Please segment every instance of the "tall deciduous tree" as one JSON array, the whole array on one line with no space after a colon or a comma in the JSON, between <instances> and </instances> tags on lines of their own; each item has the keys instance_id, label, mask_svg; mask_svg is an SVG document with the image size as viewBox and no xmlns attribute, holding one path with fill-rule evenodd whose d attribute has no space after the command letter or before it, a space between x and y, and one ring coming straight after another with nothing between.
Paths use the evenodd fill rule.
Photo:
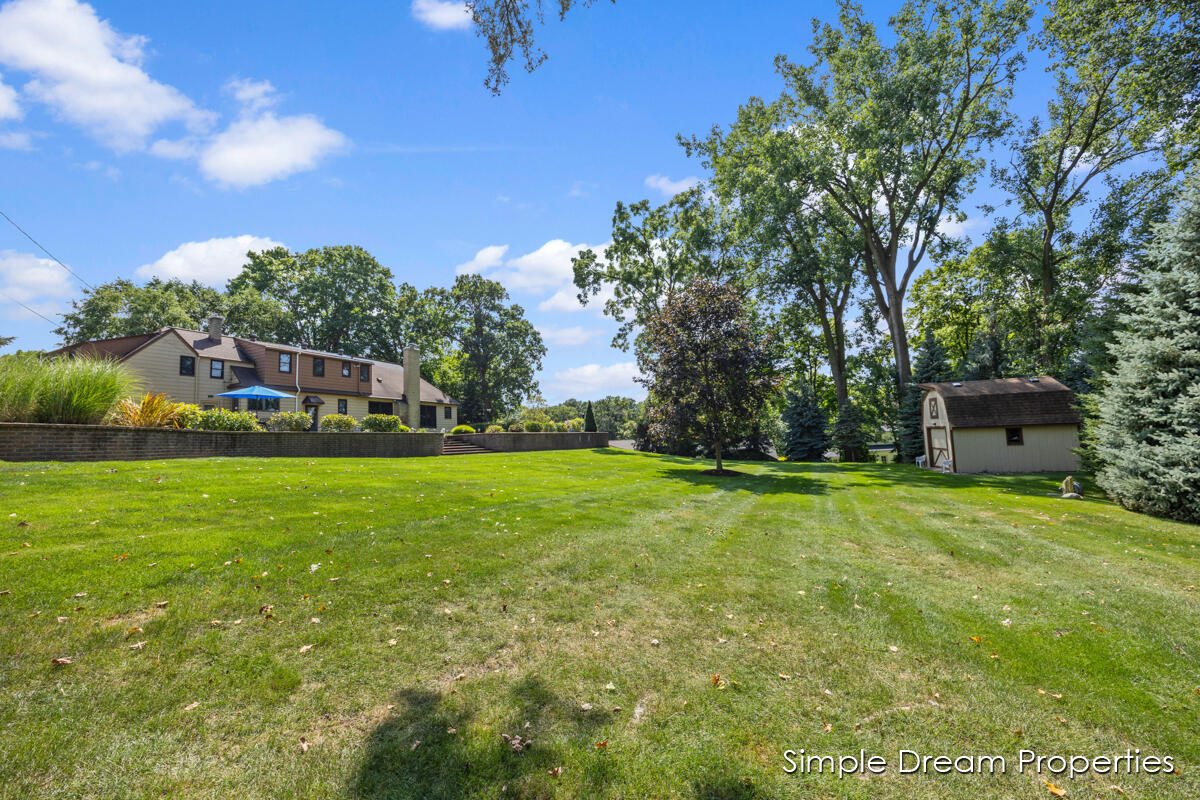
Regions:
<instances>
[{"instance_id":1,"label":"tall deciduous tree","mask_svg":"<svg viewBox=\"0 0 1200 800\"><path fill-rule=\"evenodd\" d=\"M1130 299L1131 310L1122 320L1125 329L1118 333L1113 349L1118 365L1106 379L1099 401L1099 422L1096 427L1097 453L1105 465L1097 478L1105 490L1124 506L1144 512L1200 523L1200 176L1193 176L1187 183L1176 219L1160 228L1141 277L1142 291Z\"/></svg>"},{"instance_id":2,"label":"tall deciduous tree","mask_svg":"<svg viewBox=\"0 0 1200 800\"><path fill-rule=\"evenodd\" d=\"M589 249L580 252L572 261L579 302L586 304L603 292L610 291L612 296L604 301L604 313L620 324L611 345L628 350L631 334L670 301L676 292L697 276L719 277L735 272L738 265L733 232L717 207L707 201L700 186L676 194L668 203L655 207L647 199L628 205L618 201L612 220L612 242L601 254Z\"/></svg>"},{"instance_id":3,"label":"tall deciduous tree","mask_svg":"<svg viewBox=\"0 0 1200 800\"><path fill-rule=\"evenodd\" d=\"M405 285L398 294L391 271L380 264L363 248L355 246L332 246L312 249L299 254L281 247L248 254L248 264L228 284L228 292L234 296L251 289L260 297L275 304L285 312L277 321L280 327L274 335L278 340L328 351L395 360L406 342L397 335L396 323L413 317L412 308L400 308L400 299L415 300L416 292Z\"/></svg>"},{"instance_id":4,"label":"tall deciduous tree","mask_svg":"<svg viewBox=\"0 0 1200 800\"><path fill-rule=\"evenodd\" d=\"M735 210L739 238L747 253L753 280L770 302L802 308L800 313L784 314L786 319L815 323L822 337L840 409L850 403L846 367L847 338L844 319L863 260L863 239L857 226L832 201L813 186L804 167L804 151L793 133L783 128L777 110L754 104L745 108L728 132L714 131L706 140L683 143L703 154L714 173L712 183L720 200Z\"/></svg>"},{"instance_id":5,"label":"tall deciduous tree","mask_svg":"<svg viewBox=\"0 0 1200 800\"><path fill-rule=\"evenodd\" d=\"M781 128L792 132L799 144L803 171L822 196L830 198L858 228L863 238L864 274L890 330L899 387L907 385L911 374L903 308L909 281L928 251L943 243L946 219L961 218L960 206L982 167L981 150L1006 132L1006 105L1014 78L1023 60L1016 46L1031 13L1027 0L912 0L890 20L894 43L885 43L857 5L841 1L838 26L815 23L814 63L805 67L780 56L776 63L788 89L775 105Z\"/></svg>"},{"instance_id":6,"label":"tall deciduous tree","mask_svg":"<svg viewBox=\"0 0 1200 800\"><path fill-rule=\"evenodd\" d=\"M222 313L224 302L221 292L197 282L185 283L181 281L153 279L141 286L125 279L118 279L84 291L83 299L72 302L72 311L62 314L62 323L54 332L67 344L148 333L167 326L201 329L211 314Z\"/></svg>"},{"instance_id":7,"label":"tall deciduous tree","mask_svg":"<svg viewBox=\"0 0 1200 800\"><path fill-rule=\"evenodd\" d=\"M538 384L534 378L547 351L536 328L526 320L521 306L507 303L509 296L501 284L476 275L460 275L450 289L429 289L424 296L429 310L434 319L430 326L456 346L457 352L451 354L444 387L460 401L460 418L469 421L490 421L519 407L525 399L538 396Z\"/></svg>"},{"instance_id":8,"label":"tall deciduous tree","mask_svg":"<svg viewBox=\"0 0 1200 800\"><path fill-rule=\"evenodd\" d=\"M901 429L898 444L900 459L909 463L924 452L924 435L922 422L923 410L921 405L924 392L918 384L945 381L952 378L946 352L932 331L926 331L913 366L913 382L906 389L900 415Z\"/></svg>"},{"instance_id":9,"label":"tall deciduous tree","mask_svg":"<svg viewBox=\"0 0 1200 800\"><path fill-rule=\"evenodd\" d=\"M637 349L637 359L643 377L638 380L649 388L656 414L651 426L666 426L662 439L675 439L682 433L697 435L711 447L716 457L716 474L723 474L722 450L745 433L777 385L777 353L771 338L757 327L739 288L704 278L697 278L666 301L660 311L648 320Z\"/></svg>"}]
</instances>

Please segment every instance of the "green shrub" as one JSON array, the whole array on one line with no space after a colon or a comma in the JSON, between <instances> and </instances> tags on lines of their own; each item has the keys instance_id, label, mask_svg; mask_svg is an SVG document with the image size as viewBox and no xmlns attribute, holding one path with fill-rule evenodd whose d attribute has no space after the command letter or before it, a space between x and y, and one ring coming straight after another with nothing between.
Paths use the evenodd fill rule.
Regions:
<instances>
[{"instance_id":1,"label":"green shrub","mask_svg":"<svg viewBox=\"0 0 1200 800\"><path fill-rule=\"evenodd\" d=\"M276 432L303 432L309 430L312 424L312 420L308 413L292 411L281 411L273 414L266 421L265 426L268 430Z\"/></svg>"},{"instance_id":2,"label":"green shrub","mask_svg":"<svg viewBox=\"0 0 1200 800\"><path fill-rule=\"evenodd\" d=\"M246 411L233 411L218 408L199 412L196 427L202 430L217 431L263 431L254 413Z\"/></svg>"},{"instance_id":3,"label":"green shrub","mask_svg":"<svg viewBox=\"0 0 1200 800\"><path fill-rule=\"evenodd\" d=\"M320 419L319 426L320 431L325 432L349 432L353 431L358 427L358 423L352 416L341 414L330 414Z\"/></svg>"},{"instance_id":4,"label":"green shrub","mask_svg":"<svg viewBox=\"0 0 1200 800\"><path fill-rule=\"evenodd\" d=\"M581 417L577 417L566 421L564 424L566 431L573 432L579 432L583 431L584 423L584 419Z\"/></svg>"},{"instance_id":5,"label":"green shrub","mask_svg":"<svg viewBox=\"0 0 1200 800\"><path fill-rule=\"evenodd\" d=\"M476 429L468 425L458 425L453 428L450 433L453 434L471 434L476 433Z\"/></svg>"},{"instance_id":6,"label":"green shrub","mask_svg":"<svg viewBox=\"0 0 1200 800\"><path fill-rule=\"evenodd\" d=\"M523 424L519 422L514 422L508 426L508 432L523 432L525 429Z\"/></svg>"},{"instance_id":7,"label":"green shrub","mask_svg":"<svg viewBox=\"0 0 1200 800\"><path fill-rule=\"evenodd\" d=\"M410 428L402 424L400 417L392 415L378 414L370 414L362 418L361 425L363 431L372 432L409 432Z\"/></svg>"},{"instance_id":8,"label":"green shrub","mask_svg":"<svg viewBox=\"0 0 1200 800\"><path fill-rule=\"evenodd\" d=\"M505 428L501 425L494 424L487 426L485 433L496 433L505 432Z\"/></svg>"},{"instance_id":9,"label":"green shrub","mask_svg":"<svg viewBox=\"0 0 1200 800\"><path fill-rule=\"evenodd\" d=\"M523 427L525 432L541 432L543 429L543 424L540 422L531 420L524 423Z\"/></svg>"},{"instance_id":10,"label":"green shrub","mask_svg":"<svg viewBox=\"0 0 1200 800\"><path fill-rule=\"evenodd\" d=\"M187 429L195 429L199 427L199 422L200 416L203 412L198 405L185 403L180 403L175 423L178 428Z\"/></svg>"}]
</instances>

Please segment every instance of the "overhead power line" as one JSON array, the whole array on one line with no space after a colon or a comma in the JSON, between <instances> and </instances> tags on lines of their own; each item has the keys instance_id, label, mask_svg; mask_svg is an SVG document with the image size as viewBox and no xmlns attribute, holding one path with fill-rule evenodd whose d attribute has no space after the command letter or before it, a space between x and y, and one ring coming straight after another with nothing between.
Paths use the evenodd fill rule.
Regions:
<instances>
[{"instance_id":1,"label":"overhead power line","mask_svg":"<svg viewBox=\"0 0 1200 800\"><path fill-rule=\"evenodd\" d=\"M89 288L94 289L95 287L50 252L50 251L23 229L2 210L0 210L0 215L23 235L56 263L82 283Z\"/></svg>"},{"instance_id":2,"label":"overhead power line","mask_svg":"<svg viewBox=\"0 0 1200 800\"><path fill-rule=\"evenodd\" d=\"M21 306L31 313L41 318L47 322L53 325L54 321L48 318L40 312L21 301L14 298L4 293L0 293L0 298L2 298L8 302L11 302Z\"/></svg>"}]
</instances>

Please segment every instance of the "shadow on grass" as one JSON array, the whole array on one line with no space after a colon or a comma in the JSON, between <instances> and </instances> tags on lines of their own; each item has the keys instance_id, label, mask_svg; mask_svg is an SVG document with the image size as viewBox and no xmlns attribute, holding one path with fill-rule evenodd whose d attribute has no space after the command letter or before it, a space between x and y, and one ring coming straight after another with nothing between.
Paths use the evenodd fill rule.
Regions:
<instances>
[{"instance_id":1,"label":"shadow on grass","mask_svg":"<svg viewBox=\"0 0 1200 800\"><path fill-rule=\"evenodd\" d=\"M394 714L376 727L368 739L364 758L349 794L357 800L448 800L467 797L496 797L535 798L555 796L555 779L549 772L562 764L561 752L539 734L553 729L589 740L598 728L611 722L613 714L599 710L585 710L576 702L560 698L537 677L527 677L510 688L512 714L497 730L482 732L472 728L472 712L453 709L441 693L420 689L405 689L396 697ZM599 793L608 778L607 760L597 759L583 766L584 781ZM500 734L534 740L529 747L516 751Z\"/></svg>"},{"instance_id":2,"label":"shadow on grass","mask_svg":"<svg viewBox=\"0 0 1200 800\"><path fill-rule=\"evenodd\" d=\"M771 796L758 787L747 778L719 777L711 780L702 780L695 783L694 788L696 800L771 800Z\"/></svg>"},{"instance_id":3,"label":"shadow on grass","mask_svg":"<svg viewBox=\"0 0 1200 800\"><path fill-rule=\"evenodd\" d=\"M765 494L787 493L804 494L823 494L857 485L943 489L995 489L1007 495L1022 497L1044 497L1055 494L1066 473L1025 474L1021 475L945 474L907 464L747 461L728 461L729 468L741 471L754 470L743 476L737 477L706 476L701 473L712 464L712 460L608 449L592 451L598 454L631 457L653 458L676 466L661 470L664 476L714 488L748 491ZM833 483L834 474L853 477L854 481ZM1099 500L1094 485L1088 499ZM1075 473L1077 478L1087 483L1089 476Z\"/></svg>"}]
</instances>

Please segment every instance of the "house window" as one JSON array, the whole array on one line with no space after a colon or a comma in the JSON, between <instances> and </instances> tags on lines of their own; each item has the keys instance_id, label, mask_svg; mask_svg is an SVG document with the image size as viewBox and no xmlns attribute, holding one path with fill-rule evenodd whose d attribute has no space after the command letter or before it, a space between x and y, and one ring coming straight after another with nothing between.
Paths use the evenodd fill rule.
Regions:
<instances>
[{"instance_id":1,"label":"house window","mask_svg":"<svg viewBox=\"0 0 1200 800\"><path fill-rule=\"evenodd\" d=\"M277 398L249 398L247 401L247 409L251 411L280 411L280 400Z\"/></svg>"},{"instance_id":2,"label":"house window","mask_svg":"<svg viewBox=\"0 0 1200 800\"><path fill-rule=\"evenodd\" d=\"M368 410L369 414L375 414L394 415L392 402L374 401L368 401Z\"/></svg>"},{"instance_id":3,"label":"house window","mask_svg":"<svg viewBox=\"0 0 1200 800\"><path fill-rule=\"evenodd\" d=\"M239 411L239 399L233 398L231 401L231 410L235 411Z\"/></svg>"},{"instance_id":4,"label":"house window","mask_svg":"<svg viewBox=\"0 0 1200 800\"><path fill-rule=\"evenodd\" d=\"M347 378L351 377L352 373L352 363L344 360L341 364L341 372L342 376Z\"/></svg>"},{"instance_id":5,"label":"house window","mask_svg":"<svg viewBox=\"0 0 1200 800\"><path fill-rule=\"evenodd\" d=\"M359 378L360 382L369 382L370 378L370 369L369 365L363 364L359 368Z\"/></svg>"},{"instance_id":6,"label":"house window","mask_svg":"<svg viewBox=\"0 0 1200 800\"><path fill-rule=\"evenodd\" d=\"M938 419L939 415L938 403L936 397L930 397L928 403L929 415L930 419Z\"/></svg>"},{"instance_id":7,"label":"house window","mask_svg":"<svg viewBox=\"0 0 1200 800\"><path fill-rule=\"evenodd\" d=\"M324 377L325 373L325 362L324 358L314 357L312 364L312 375L315 377Z\"/></svg>"},{"instance_id":8,"label":"house window","mask_svg":"<svg viewBox=\"0 0 1200 800\"><path fill-rule=\"evenodd\" d=\"M436 417L437 406L427 405L420 405L419 412L420 428L437 428Z\"/></svg>"},{"instance_id":9,"label":"house window","mask_svg":"<svg viewBox=\"0 0 1200 800\"><path fill-rule=\"evenodd\" d=\"M292 368L292 355L289 353L279 353L279 372L284 373L290 373Z\"/></svg>"},{"instance_id":10,"label":"house window","mask_svg":"<svg viewBox=\"0 0 1200 800\"><path fill-rule=\"evenodd\" d=\"M1009 446L1018 446L1023 445L1023 429L1018 427L1019 428L1006 428L1006 441Z\"/></svg>"},{"instance_id":11,"label":"house window","mask_svg":"<svg viewBox=\"0 0 1200 800\"><path fill-rule=\"evenodd\" d=\"M345 416L348 412L348 401L345 399L339 399L337 402L337 413Z\"/></svg>"},{"instance_id":12,"label":"house window","mask_svg":"<svg viewBox=\"0 0 1200 800\"><path fill-rule=\"evenodd\" d=\"M224 375L224 363L222 360L212 359L210 363L210 377L216 379L223 379Z\"/></svg>"},{"instance_id":13,"label":"house window","mask_svg":"<svg viewBox=\"0 0 1200 800\"><path fill-rule=\"evenodd\" d=\"M444 408L444 419L452 419L452 409L449 405Z\"/></svg>"},{"instance_id":14,"label":"house window","mask_svg":"<svg viewBox=\"0 0 1200 800\"><path fill-rule=\"evenodd\" d=\"M180 356L179 367L179 374L185 376L191 376L195 375L195 356Z\"/></svg>"}]
</instances>

